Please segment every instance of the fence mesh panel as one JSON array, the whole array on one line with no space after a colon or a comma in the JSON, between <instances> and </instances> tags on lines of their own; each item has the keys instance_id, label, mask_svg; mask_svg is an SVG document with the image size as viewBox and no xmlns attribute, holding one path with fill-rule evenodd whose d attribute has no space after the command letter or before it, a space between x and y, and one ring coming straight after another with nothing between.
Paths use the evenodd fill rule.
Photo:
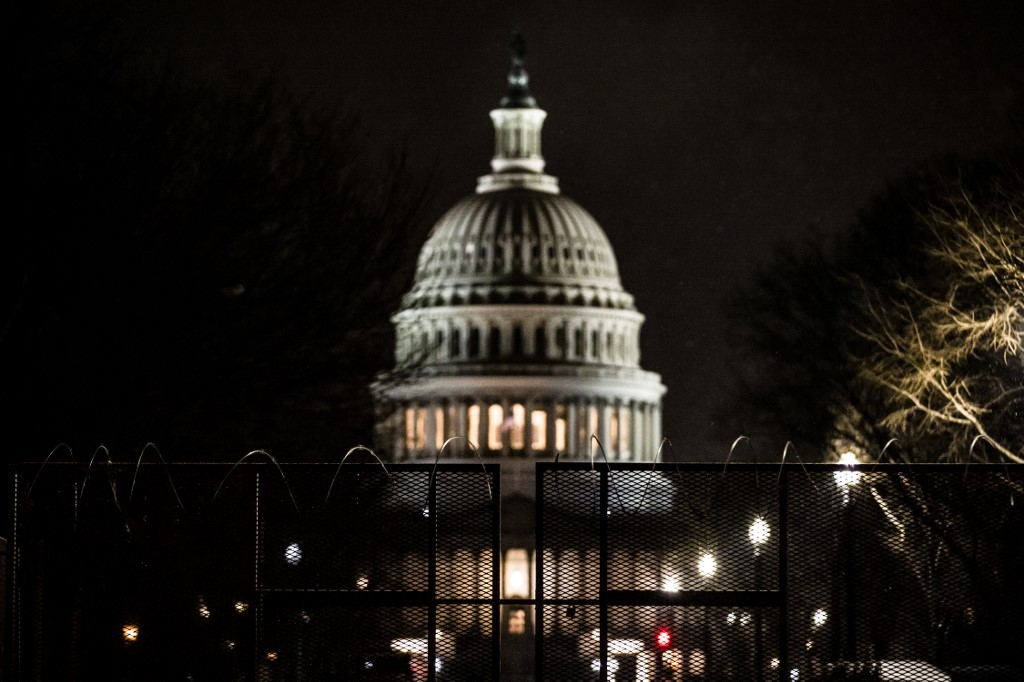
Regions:
<instances>
[{"instance_id":1,"label":"fence mesh panel","mask_svg":"<svg viewBox=\"0 0 1024 682\"><path fill-rule=\"evenodd\" d=\"M994 681L1022 679L1018 653L1024 630L1018 604L1024 603L1024 466L761 466L548 464L538 465L535 544L518 526L502 539L499 466L374 465L162 464L27 465L12 468L14 517L5 669L11 679L376 680L771 680L824 682L834 680Z\"/></svg>"}]
</instances>

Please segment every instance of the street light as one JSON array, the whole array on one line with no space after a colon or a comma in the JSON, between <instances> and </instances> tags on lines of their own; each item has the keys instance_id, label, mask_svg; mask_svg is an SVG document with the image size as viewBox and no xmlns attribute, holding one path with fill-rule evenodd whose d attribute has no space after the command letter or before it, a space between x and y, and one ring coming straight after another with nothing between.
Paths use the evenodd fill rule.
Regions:
<instances>
[{"instance_id":1,"label":"street light","mask_svg":"<svg viewBox=\"0 0 1024 682\"><path fill-rule=\"evenodd\" d=\"M715 558L711 553L705 552L701 556L698 562L698 573L703 579L707 580L714 576L717 569L717 562Z\"/></svg>"},{"instance_id":2,"label":"street light","mask_svg":"<svg viewBox=\"0 0 1024 682\"><path fill-rule=\"evenodd\" d=\"M861 479L862 474L855 468L859 463L857 456L851 450L840 454L839 463L845 468L835 471L834 476L835 482L842 496L843 520L843 529L842 554L845 559L843 570L845 579L846 601L846 654L851 661L856 659L856 633L854 579L854 544L851 501L854 489Z\"/></svg>"},{"instance_id":3,"label":"street light","mask_svg":"<svg viewBox=\"0 0 1024 682\"><path fill-rule=\"evenodd\" d=\"M839 459L839 464L843 465L845 469L839 470L834 473L834 478L837 486L841 491L843 499L843 507L847 506L850 500L851 488L857 484L861 478L861 473L853 468L860 463L855 454L850 451L842 453Z\"/></svg>"},{"instance_id":4,"label":"street light","mask_svg":"<svg viewBox=\"0 0 1024 682\"><path fill-rule=\"evenodd\" d=\"M759 592L762 588L762 564L761 547L770 539L771 529L767 521L762 517L758 515L751 524L748 530L748 538L753 546L754 556L755 590ZM757 682L761 682L763 678L762 663L763 659L762 638L762 607L757 606L755 612L755 665Z\"/></svg>"},{"instance_id":5,"label":"street light","mask_svg":"<svg viewBox=\"0 0 1024 682\"><path fill-rule=\"evenodd\" d=\"M705 551L700 557L697 564L698 573L704 581L708 581L715 575L717 568L717 562L713 554ZM710 649L710 635L708 615L708 607L704 605L703 634L703 668L705 676L709 675L711 662Z\"/></svg>"}]
</instances>

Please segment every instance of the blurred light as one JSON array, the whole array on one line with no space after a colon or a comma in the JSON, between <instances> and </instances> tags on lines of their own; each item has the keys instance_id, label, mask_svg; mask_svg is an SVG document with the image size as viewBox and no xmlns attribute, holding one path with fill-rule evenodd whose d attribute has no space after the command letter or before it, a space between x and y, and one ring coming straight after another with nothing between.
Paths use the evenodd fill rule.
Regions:
<instances>
[{"instance_id":1,"label":"blurred light","mask_svg":"<svg viewBox=\"0 0 1024 682\"><path fill-rule=\"evenodd\" d=\"M608 642L608 655L636 655L640 653L644 650L644 645L642 641L638 639L610 639Z\"/></svg>"},{"instance_id":2,"label":"blurred light","mask_svg":"<svg viewBox=\"0 0 1024 682\"><path fill-rule=\"evenodd\" d=\"M795 668L790 670L790 680L793 682L797 682L800 676L799 673L799 669Z\"/></svg>"},{"instance_id":3,"label":"blurred light","mask_svg":"<svg viewBox=\"0 0 1024 682\"><path fill-rule=\"evenodd\" d=\"M752 544L758 546L763 544L768 541L771 532L770 525L761 517L757 517L752 523L748 531L748 536Z\"/></svg>"},{"instance_id":4,"label":"blurred light","mask_svg":"<svg viewBox=\"0 0 1024 682\"><path fill-rule=\"evenodd\" d=\"M691 675L698 677L703 676L706 663L706 656L703 650L698 649L690 651L689 662L689 671Z\"/></svg>"},{"instance_id":5,"label":"blurred light","mask_svg":"<svg viewBox=\"0 0 1024 682\"><path fill-rule=\"evenodd\" d=\"M747 613L742 613L740 617L740 624L744 626L750 623L751 619L751 614Z\"/></svg>"},{"instance_id":6,"label":"blurred light","mask_svg":"<svg viewBox=\"0 0 1024 682\"><path fill-rule=\"evenodd\" d=\"M516 548L508 549L505 556L503 597L508 598L528 598L530 594L529 557L526 549Z\"/></svg>"},{"instance_id":7,"label":"blurred light","mask_svg":"<svg viewBox=\"0 0 1024 682\"><path fill-rule=\"evenodd\" d=\"M608 661L608 668L610 673L614 673L618 671L619 667L619 664L617 660L611 657ZM599 672L601 668L601 663L600 659L593 659L591 662L591 670L595 672Z\"/></svg>"},{"instance_id":8,"label":"blurred light","mask_svg":"<svg viewBox=\"0 0 1024 682\"><path fill-rule=\"evenodd\" d=\"M367 590L369 582L367 575L360 575L356 581L356 585L358 590Z\"/></svg>"},{"instance_id":9,"label":"blurred light","mask_svg":"<svg viewBox=\"0 0 1024 682\"><path fill-rule=\"evenodd\" d=\"M440 673L442 668L442 661L440 657L439 656L435 658L434 669L435 669L435 673Z\"/></svg>"},{"instance_id":10,"label":"blurred light","mask_svg":"<svg viewBox=\"0 0 1024 682\"><path fill-rule=\"evenodd\" d=\"M243 601L235 601L234 608L237 613L245 613L248 609L248 604Z\"/></svg>"},{"instance_id":11,"label":"blurred light","mask_svg":"<svg viewBox=\"0 0 1024 682\"><path fill-rule=\"evenodd\" d=\"M302 555L302 550L298 543L291 543L285 548L284 557L286 562L291 565L296 565L301 561Z\"/></svg>"},{"instance_id":12,"label":"blurred light","mask_svg":"<svg viewBox=\"0 0 1024 682\"><path fill-rule=\"evenodd\" d=\"M374 665L373 661L367 659L364 663L364 668L369 669L373 669Z\"/></svg>"},{"instance_id":13,"label":"blurred light","mask_svg":"<svg viewBox=\"0 0 1024 682\"><path fill-rule=\"evenodd\" d=\"M400 653L425 655L428 649L426 639L422 638L399 638L391 640L390 646L391 650Z\"/></svg>"},{"instance_id":14,"label":"blurred light","mask_svg":"<svg viewBox=\"0 0 1024 682\"><path fill-rule=\"evenodd\" d=\"M809 650L813 648L814 643L813 639L807 639L805 645L806 649Z\"/></svg>"},{"instance_id":15,"label":"blurred light","mask_svg":"<svg viewBox=\"0 0 1024 682\"><path fill-rule=\"evenodd\" d=\"M779 659L777 657L773 657L770 661L770 665L771 669L776 669L779 667L780 663Z\"/></svg>"},{"instance_id":16,"label":"blurred light","mask_svg":"<svg viewBox=\"0 0 1024 682\"><path fill-rule=\"evenodd\" d=\"M305 623L309 623L311 619L311 617L310 613L306 611L302 611L300 615L301 620Z\"/></svg>"},{"instance_id":17,"label":"blurred light","mask_svg":"<svg viewBox=\"0 0 1024 682\"><path fill-rule=\"evenodd\" d=\"M208 619L210 618L211 614L209 607L205 603L201 602L198 608L198 613L201 618Z\"/></svg>"},{"instance_id":18,"label":"blurred light","mask_svg":"<svg viewBox=\"0 0 1024 682\"><path fill-rule=\"evenodd\" d=\"M139 626L136 624L125 624L122 628L122 633L123 637L126 642L136 642L139 636Z\"/></svg>"},{"instance_id":19,"label":"blurred light","mask_svg":"<svg viewBox=\"0 0 1024 682\"><path fill-rule=\"evenodd\" d=\"M730 612L726 617L726 621L728 624L732 624L736 622L737 618L737 617L735 612Z\"/></svg>"},{"instance_id":20,"label":"blurred light","mask_svg":"<svg viewBox=\"0 0 1024 682\"><path fill-rule=\"evenodd\" d=\"M225 643L225 647L229 650L234 650L236 645L235 641L230 640L226 640Z\"/></svg>"},{"instance_id":21,"label":"blurred light","mask_svg":"<svg viewBox=\"0 0 1024 682\"><path fill-rule=\"evenodd\" d=\"M828 613L823 609L818 609L813 612L811 620L814 627L819 627L823 625L827 622L828 618Z\"/></svg>"},{"instance_id":22,"label":"blurred light","mask_svg":"<svg viewBox=\"0 0 1024 682\"><path fill-rule=\"evenodd\" d=\"M661 628L656 632L655 639L655 643L658 648L662 649L666 649L672 644L672 639L670 631L665 628Z\"/></svg>"},{"instance_id":23,"label":"blurred light","mask_svg":"<svg viewBox=\"0 0 1024 682\"><path fill-rule=\"evenodd\" d=\"M717 569L717 562L712 554L708 553L704 553L701 557L698 563L698 571L701 576L706 579L712 577L715 573Z\"/></svg>"},{"instance_id":24,"label":"blurred light","mask_svg":"<svg viewBox=\"0 0 1024 682\"><path fill-rule=\"evenodd\" d=\"M834 478L836 483L841 489L845 490L859 482L861 477L861 473L853 469L859 462L855 454L851 451L847 451L842 454L839 459L839 464L843 465L850 470L842 470L834 472Z\"/></svg>"},{"instance_id":25,"label":"blurred light","mask_svg":"<svg viewBox=\"0 0 1024 682\"><path fill-rule=\"evenodd\" d=\"M266 652L265 656L266 660L270 661L274 661L278 660L278 652L271 650Z\"/></svg>"},{"instance_id":26,"label":"blurred light","mask_svg":"<svg viewBox=\"0 0 1024 682\"><path fill-rule=\"evenodd\" d=\"M669 592L676 592L680 591L681 587L679 580L673 576L665 579L662 586L662 591Z\"/></svg>"}]
</instances>

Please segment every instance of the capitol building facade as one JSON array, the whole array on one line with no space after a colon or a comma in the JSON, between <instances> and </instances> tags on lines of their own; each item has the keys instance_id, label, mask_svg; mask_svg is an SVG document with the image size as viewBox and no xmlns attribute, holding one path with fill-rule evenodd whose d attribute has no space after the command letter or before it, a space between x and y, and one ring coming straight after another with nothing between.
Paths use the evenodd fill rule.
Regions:
<instances>
[{"instance_id":1,"label":"capitol building facade","mask_svg":"<svg viewBox=\"0 0 1024 682\"><path fill-rule=\"evenodd\" d=\"M545 174L540 135L546 115L530 94L521 49L513 52L507 94L490 114L495 130L495 149L490 174L479 177L475 193L449 209L433 228L419 255L414 282L393 319L396 330L396 370L375 386L382 416L378 426L378 445L394 461L433 459L450 438L442 456L447 460L481 456L501 456L504 494L531 496L533 462L555 457L581 458L599 454L597 442L609 461L654 460L661 440L661 398L665 391L659 375L641 369L639 335L644 318L621 283L614 252L602 228L586 210L560 192L557 178Z\"/></svg>"}]
</instances>

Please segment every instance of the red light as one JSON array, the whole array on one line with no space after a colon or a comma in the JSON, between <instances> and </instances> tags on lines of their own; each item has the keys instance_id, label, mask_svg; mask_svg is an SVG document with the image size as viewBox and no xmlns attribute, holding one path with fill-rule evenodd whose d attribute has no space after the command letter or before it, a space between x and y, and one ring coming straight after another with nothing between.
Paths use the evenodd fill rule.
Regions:
<instances>
[{"instance_id":1,"label":"red light","mask_svg":"<svg viewBox=\"0 0 1024 682\"><path fill-rule=\"evenodd\" d=\"M671 643L671 634L668 630L663 628L658 630L655 637L655 642L658 648L668 648Z\"/></svg>"}]
</instances>

